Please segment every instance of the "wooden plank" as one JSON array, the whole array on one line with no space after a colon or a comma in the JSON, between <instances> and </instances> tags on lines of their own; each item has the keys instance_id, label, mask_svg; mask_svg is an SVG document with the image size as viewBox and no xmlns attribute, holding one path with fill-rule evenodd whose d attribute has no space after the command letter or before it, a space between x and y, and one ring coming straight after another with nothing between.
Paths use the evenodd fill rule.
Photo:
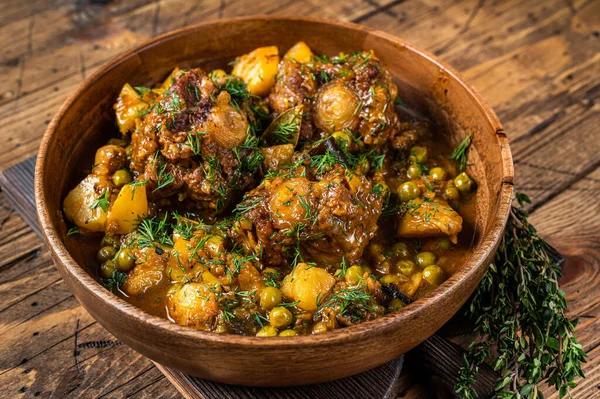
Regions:
<instances>
[{"instance_id":1,"label":"wooden plank","mask_svg":"<svg viewBox=\"0 0 600 399\"><path fill-rule=\"evenodd\" d=\"M569 302L569 312L572 316L581 318L576 334L588 353L589 359L583 368L587 378L573 392L573 397L589 398L598 396L598 383L600 376L600 299L595 291L600 285L600 220L600 200L600 167L551 201L536 210L532 217L532 222L567 258L563 277L561 281L562 287L566 291ZM547 398L558 398L557 394L546 388L543 392Z\"/></svg>"},{"instance_id":2,"label":"wooden plank","mask_svg":"<svg viewBox=\"0 0 600 399\"><path fill-rule=\"evenodd\" d=\"M29 255L34 251L38 250L44 246L42 242L20 217L13 211L8 209L8 205L3 193L0 193L0 270L4 270L5 266L10 264L16 260Z\"/></svg>"}]
</instances>

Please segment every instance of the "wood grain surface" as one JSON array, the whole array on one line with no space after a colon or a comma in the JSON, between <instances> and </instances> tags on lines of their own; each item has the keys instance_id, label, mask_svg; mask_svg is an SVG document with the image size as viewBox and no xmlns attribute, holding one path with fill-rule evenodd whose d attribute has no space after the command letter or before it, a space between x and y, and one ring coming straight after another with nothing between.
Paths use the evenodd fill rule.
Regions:
<instances>
[{"instance_id":1,"label":"wood grain surface","mask_svg":"<svg viewBox=\"0 0 600 399\"><path fill-rule=\"evenodd\" d=\"M30 0L0 2L0 159L0 170L34 154L44 129L60 105L84 78L111 57L155 35L193 23L223 17L261 13L316 16L349 20L384 30L432 52L467 76L500 116L510 141L516 164L517 188L533 196L533 220L540 233L568 257L562 285L570 297L570 315L580 317L579 337L590 358L584 368L587 377L573 393L577 399L600 396L600 297L597 292L600 281L600 141L598 137L600 98L598 79L600 75L600 2L571 0L505 1L349 0L344 2L240 0L236 1L73 1L55 2ZM0 395L7 397L178 397L177 391L148 360L116 342L81 307L62 282L42 242L8 206L4 194L0 192L0 387ZM411 371L410 358L402 376L398 397L417 398L433 395L427 376ZM547 397L559 397L547 388L543 389Z\"/></svg>"}]
</instances>

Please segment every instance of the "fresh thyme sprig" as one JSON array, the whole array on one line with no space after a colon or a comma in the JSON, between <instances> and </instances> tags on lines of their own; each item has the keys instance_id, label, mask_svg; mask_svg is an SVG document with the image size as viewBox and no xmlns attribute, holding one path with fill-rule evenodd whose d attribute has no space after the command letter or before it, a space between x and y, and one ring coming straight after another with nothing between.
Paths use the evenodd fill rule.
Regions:
<instances>
[{"instance_id":1,"label":"fresh thyme sprig","mask_svg":"<svg viewBox=\"0 0 600 399\"><path fill-rule=\"evenodd\" d=\"M475 380L480 365L494 353L498 354L493 363L493 369L501 374L496 387L496 395L501 398L543 398L537 386L544 381L557 389L561 398L576 386L575 378L584 377L581 365L587 357L573 334L578 320L569 320L565 315L567 304L564 291L558 288L558 279L561 275L560 267L547 255L548 246L538 235L535 229L528 221L528 215L522 208L523 204L530 201L526 195L516 194L520 205L512 208L504 236L493 263L470 301L467 314L474 322L479 339L471 344L455 386L455 393L464 398L475 398L476 394L471 385Z\"/></svg>"},{"instance_id":2,"label":"fresh thyme sprig","mask_svg":"<svg viewBox=\"0 0 600 399\"><path fill-rule=\"evenodd\" d=\"M460 171L465 170L468 165L468 152L471 145L472 139L473 134L472 133L464 139L455 149L450 155L449 159L456 161L458 163Z\"/></svg>"}]
</instances>

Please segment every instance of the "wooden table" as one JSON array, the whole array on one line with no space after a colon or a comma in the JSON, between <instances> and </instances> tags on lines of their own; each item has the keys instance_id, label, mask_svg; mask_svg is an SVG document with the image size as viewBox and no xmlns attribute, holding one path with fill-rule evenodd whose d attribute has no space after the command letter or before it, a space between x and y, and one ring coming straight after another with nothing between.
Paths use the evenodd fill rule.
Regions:
<instances>
[{"instance_id":1,"label":"wooden table","mask_svg":"<svg viewBox=\"0 0 600 399\"><path fill-rule=\"evenodd\" d=\"M131 1L87 0L77 1L5 0L0 5L0 170L34 154L46 126L65 98L91 73L107 60L130 47L167 31L205 20L257 13L316 16L349 20L390 32L435 54L464 74L498 112L510 139L515 162L518 189L533 197L533 221L543 236L567 256L566 275L561 282L569 297L571 315L581 318L577 334L590 358L584 367L587 377L573 393L576 398L600 397L600 85L600 1L566 0L485 1L385 0L304 1L296 0L208 0L195 2L188 0ZM150 361L115 341L78 303L59 276L44 245L8 205L4 194L0 193L0 395L6 397L64 397L131 396L148 398L179 397L177 392ZM403 398L426 397L427 380L408 372L402 376ZM547 397L559 397L546 388Z\"/></svg>"}]
</instances>

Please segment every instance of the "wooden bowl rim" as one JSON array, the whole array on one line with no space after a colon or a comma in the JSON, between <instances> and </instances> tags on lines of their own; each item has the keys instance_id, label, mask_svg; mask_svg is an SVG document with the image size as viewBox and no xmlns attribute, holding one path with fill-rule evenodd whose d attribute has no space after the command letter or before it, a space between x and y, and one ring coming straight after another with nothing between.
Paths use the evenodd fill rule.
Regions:
<instances>
[{"instance_id":1,"label":"wooden bowl rim","mask_svg":"<svg viewBox=\"0 0 600 399\"><path fill-rule=\"evenodd\" d=\"M503 233L509 213L513 192L513 163L508 141L498 117L475 89L451 67L439 61L431 54L406 43L402 39L378 30L349 22L309 17L253 16L246 16L209 21L171 31L149 40L115 57L86 79L66 100L50 123L41 141L36 164L34 185L37 212L46 243L55 256L55 261L69 274L98 301L139 322L180 337L218 345L287 349L330 346L364 339L373 334L383 334L401 327L407 320L417 318L419 313L426 314L428 307L433 303L461 288L461 284L482 267L487 267L483 263L493 249L497 247ZM52 224L49 213L47 207L43 186L44 167L49 143L61 119L73 103L101 77L123 61L165 40L187 35L202 30L217 28L221 25L255 21L276 21L331 25L361 31L396 44L422 57L435 65L458 82L483 110L490 124L495 127L503 163L503 179L492 227L479 245L487 249L470 257L462 268L435 290L401 310L355 326L334 330L322 335L297 336L292 339L281 337L264 338L202 331L173 323L164 318L150 314L109 292L79 265L72 257L59 237L57 230Z\"/></svg>"}]
</instances>

